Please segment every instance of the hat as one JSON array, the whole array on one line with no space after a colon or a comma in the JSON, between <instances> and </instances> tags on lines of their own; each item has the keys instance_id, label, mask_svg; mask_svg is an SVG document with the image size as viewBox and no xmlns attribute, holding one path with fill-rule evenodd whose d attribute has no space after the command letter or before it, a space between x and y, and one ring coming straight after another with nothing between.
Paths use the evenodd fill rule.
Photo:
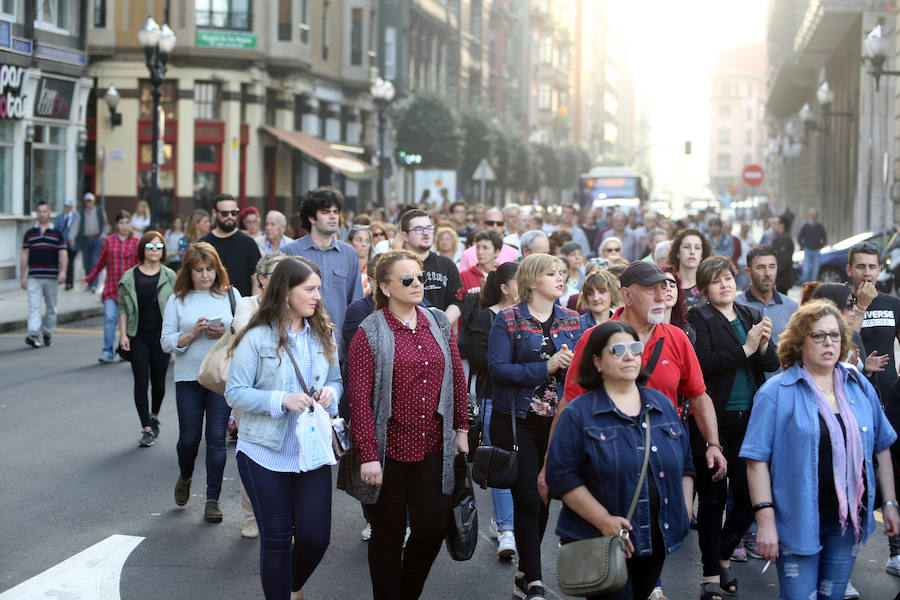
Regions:
<instances>
[{"instance_id":1,"label":"hat","mask_svg":"<svg viewBox=\"0 0 900 600\"><path fill-rule=\"evenodd\" d=\"M95 202L96 198L94 194L90 192L86 192L83 198L85 201L90 200Z\"/></svg>"},{"instance_id":2,"label":"hat","mask_svg":"<svg viewBox=\"0 0 900 600\"><path fill-rule=\"evenodd\" d=\"M64 201L64 206L74 206L74 202L72 200L68 199Z\"/></svg>"},{"instance_id":3,"label":"hat","mask_svg":"<svg viewBox=\"0 0 900 600\"><path fill-rule=\"evenodd\" d=\"M628 265L619 277L621 286L627 287L633 284L637 284L647 286L652 286L657 284L666 280L666 275L658 266L653 263L646 261L634 261Z\"/></svg>"}]
</instances>

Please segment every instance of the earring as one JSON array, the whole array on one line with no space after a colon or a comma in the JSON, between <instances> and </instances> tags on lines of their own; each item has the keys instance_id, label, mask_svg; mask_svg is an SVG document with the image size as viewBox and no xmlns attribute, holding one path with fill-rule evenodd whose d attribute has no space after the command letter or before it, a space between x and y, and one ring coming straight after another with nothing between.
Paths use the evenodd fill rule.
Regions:
<instances>
[{"instance_id":1,"label":"earring","mask_svg":"<svg viewBox=\"0 0 900 600\"><path fill-rule=\"evenodd\" d=\"M385 296L388 298L390 298L390 293L385 293Z\"/></svg>"}]
</instances>

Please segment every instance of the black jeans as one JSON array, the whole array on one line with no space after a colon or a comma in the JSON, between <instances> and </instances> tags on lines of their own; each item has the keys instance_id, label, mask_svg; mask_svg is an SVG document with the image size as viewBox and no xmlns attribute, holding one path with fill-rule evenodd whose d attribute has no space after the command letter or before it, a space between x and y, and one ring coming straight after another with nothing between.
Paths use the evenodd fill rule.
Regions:
<instances>
[{"instance_id":1,"label":"black jeans","mask_svg":"<svg viewBox=\"0 0 900 600\"><path fill-rule=\"evenodd\" d=\"M544 464L544 459L547 449L552 418L539 416L530 411L524 419L516 419L518 448L518 478L516 483L511 489L514 507L514 532L519 559L519 570L525 574L526 583L542 579L540 545L548 522L549 507L542 502L537 490L537 477ZM513 446L511 416L496 409L492 411L490 426L490 437L495 446L511 451Z\"/></svg>"},{"instance_id":2,"label":"black jeans","mask_svg":"<svg viewBox=\"0 0 900 600\"><path fill-rule=\"evenodd\" d=\"M378 501L367 506L372 531L368 552L368 557L374 600L413 600L419 598L430 570L445 537L449 520L450 496L442 494L442 452L438 451L426 456L422 461L410 463L401 462L386 458L384 467L383 482ZM411 534L404 550L403 545L407 523L407 510Z\"/></svg>"},{"instance_id":3,"label":"black jeans","mask_svg":"<svg viewBox=\"0 0 900 600\"><path fill-rule=\"evenodd\" d=\"M158 415L165 394L166 378L167 371L170 360L170 355L163 351L158 338L151 342L145 341L139 337L129 337L132 354L131 366L134 380L134 401L141 423L141 427L149 427L149 414ZM151 387L152 404L148 411L148 382Z\"/></svg>"},{"instance_id":4,"label":"black jeans","mask_svg":"<svg viewBox=\"0 0 900 600\"><path fill-rule=\"evenodd\" d=\"M740 539L754 520L747 479L746 464L739 454L750 416L750 411L723 411L718 416L719 437L724 449L723 453L728 463L727 477L717 482L711 481L712 472L707 468L705 442L693 418L690 419L691 437L694 464L697 473L696 484L699 501L697 520L698 536L704 576L715 576L720 574L719 560L729 560ZM722 518L727 501L729 485L731 489L733 505L722 526Z\"/></svg>"},{"instance_id":5,"label":"black jeans","mask_svg":"<svg viewBox=\"0 0 900 600\"><path fill-rule=\"evenodd\" d=\"M651 534L653 553L648 556L634 556L626 561L628 573L628 580L625 586L620 590L611 594L589 597L598 600L646 600L658 582L666 558L664 541L658 525L658 519L654 518L654 523ZM654 517L659 516L655 512Z\"/></svg>"},{"instance_id":6,"label":"black jeans","mask_svg":"<svg viewBox=\"0 0 900 600\"><path fill-rule=\"evenodd\" d=\"M68 260L66 274L66 278L65 282L66 286L72 286L74 283L74 266L75 258L77 254L77 250L73 250L67 247L67 254Z\"/></svg>"}]
</instances>

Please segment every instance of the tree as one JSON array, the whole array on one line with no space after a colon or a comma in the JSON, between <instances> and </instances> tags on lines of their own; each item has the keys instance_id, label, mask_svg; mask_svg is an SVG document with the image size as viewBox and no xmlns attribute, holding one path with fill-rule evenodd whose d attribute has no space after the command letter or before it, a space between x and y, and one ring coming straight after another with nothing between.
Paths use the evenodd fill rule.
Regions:
<instances>
[{"instance_id":1,"label":"tree","mask_svg":"<svg viewBox=\"0 0 900 600\"><path fill-rule=\"evenodd\" d=\"M459 166L460 150L460 136L457 122L448 104L439 97L431 95L421 95L413 98L406 108L400 112L396 120L396 138L398 160L402 151L407 155L421 155L421 162L417 165L423 168L455 169Z\"/></svg>"},{"instance_id":2,"label":"tree","mask_svg":"<svg viewBox=\"0 0 900 600\"><path fill-rule=\"evenodd\" d=\"M461 117L460 130L462 141L462 146L459 173L461 181L471 182L475 170L482 159L486 159L490 157L491 134L489 123L480 113L468 112Z\"/></svg>"},{"instance_id":3,"label":"tree","mask_svg":"<svg viewBox=\"0 0 900 600\"><path fill-rule=\"evenodd\" d=\"M540 158L541 164L541 184L546 187L553 189L561 189L563 188L560 158L558 149L546 144L536 144L534 148Z\"/></svg>"}]
</instances>

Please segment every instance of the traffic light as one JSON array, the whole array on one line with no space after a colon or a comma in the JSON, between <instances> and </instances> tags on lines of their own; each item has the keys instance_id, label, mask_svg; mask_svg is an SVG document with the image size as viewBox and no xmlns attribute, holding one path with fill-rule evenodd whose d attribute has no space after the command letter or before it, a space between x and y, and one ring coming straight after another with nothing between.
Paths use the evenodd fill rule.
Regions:
<instances>
[{"instance_id":1,"label":"traffic light","mask_svg":"<svg viewBox=\"0 0 900 600\"><path fill-rule=\"evenodd\" d=\"M692 151L692 142L689 140L684 142L684 154L687 155L691 155Z\"/></svg>"}]
</instances>

